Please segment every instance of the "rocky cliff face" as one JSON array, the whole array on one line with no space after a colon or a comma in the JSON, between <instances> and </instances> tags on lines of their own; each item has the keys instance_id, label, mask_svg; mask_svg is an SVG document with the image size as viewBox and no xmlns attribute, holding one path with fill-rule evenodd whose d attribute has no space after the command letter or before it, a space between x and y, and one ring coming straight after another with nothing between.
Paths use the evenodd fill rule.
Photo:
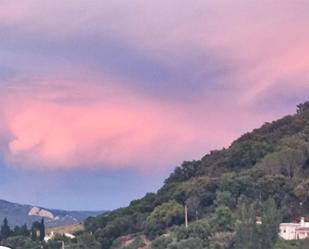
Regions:
<instances>
[{"instance_id":1,"label":"rocky cliff face","mask_svg":"<svg viewBox=\"0 0 309 249\"><path fill-rule=\"evenodd\" d=\"M30 216L35 216L45 218L52 220L55 220L56 217L53 214L53 213L47 210L41 208L35 207L31 208L31 209L28 214Z\"/></svg>"}]
</instances>

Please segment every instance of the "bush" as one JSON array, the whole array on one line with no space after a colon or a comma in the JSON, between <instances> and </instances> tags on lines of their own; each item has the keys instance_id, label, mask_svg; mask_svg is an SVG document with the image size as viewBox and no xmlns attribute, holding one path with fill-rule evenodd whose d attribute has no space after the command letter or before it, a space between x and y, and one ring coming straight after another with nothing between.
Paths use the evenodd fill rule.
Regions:
<instances>
[{"instance_id":1,"label":"bush","mask_svg":"<svg viewBox=\"0 0 309 249\"><path fill-rule=\"evenodd\" d=\"M174 200L173 200L156 207L154 210L151 214L147 219L146 224L146 231L147 235L151 237L155 237L157 235L163 234L166 228L167 228L174 225L179 225L183 223L184 217L184 210L183 206L178 203Z\"/></svg>"},{"instance_id":2,"label":"bush","mask_svg":"<svg viewBox=\"0 0 309 249\"><path fill-rule=\"evenodd\" d=\"M216 208L214 215L211 220L211 225L213 232L219 232L232 231L233 229L233 223L234 223L232 211L227 207L225 206L220 206Z\"/></svg>"},{"instance_id":3,"label":"bush","mask_svg":"<svg viewBox=\"0 0 309 249\"><path fill-rule=\"evenodd\" d=\"M157 238L152 242L151 247L151 249L167 249L169 244L174 240L170 237L165 236L161 236Z\"/></svg>"}]
</instances>

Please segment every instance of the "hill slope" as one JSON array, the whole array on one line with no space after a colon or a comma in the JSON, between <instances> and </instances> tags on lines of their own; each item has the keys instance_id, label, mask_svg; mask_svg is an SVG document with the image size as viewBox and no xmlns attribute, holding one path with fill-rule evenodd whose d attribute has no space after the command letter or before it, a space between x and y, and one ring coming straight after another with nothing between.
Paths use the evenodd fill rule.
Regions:
<instances>
[{"instance_id":1,"label":"hill slope","mask_svg":"<svg viewBox=\"0 0 309 249\"><path fill-rule=\"evenodd\" d=\"M152 249L181 248L231 248L238 249L261 248L265 249L273 247L277 239L277 230L279 222L283 220L288 221L309 215L309 101L298 106L297 113L271 123L265 123L262 127L240 137L229 148L210 152L200 160L183 163L167 178L163 187L156 193L149 193L143 199L132 201L127 208L118 209L95 218L90 218L85 222L86 231L94 235L94 239L100 242L102 248L143 248L141 236L145 235L152 241ZM184 230L184 206L188 207L189 229ZM255 216L262 216L262 231L255 223ZM129 236L132 245L123 245L121 241ZM248 244L253 238L257 240L252 244ZM241 230L243 222L246 230ZM243 237L242 244L238 241Z\"/></svg>"}]
</instances>

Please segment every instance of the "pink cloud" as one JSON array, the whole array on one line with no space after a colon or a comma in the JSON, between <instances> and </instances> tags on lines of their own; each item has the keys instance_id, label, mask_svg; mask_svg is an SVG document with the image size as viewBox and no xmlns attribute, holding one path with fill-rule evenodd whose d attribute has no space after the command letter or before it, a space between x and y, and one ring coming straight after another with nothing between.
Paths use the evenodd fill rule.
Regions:
<instances>
[{"instance_id":1,"label":"pink cloud","mask_svg":"<svg viewBox=\"0 0 309 249\"><path fill-rule=\"evenodd\" d=\"M207 78L197 101L183 103L147 97L138 87L127 89L125 79L118 81L116 76L110 77L103 76L87 77L95 71L92 67L84 78L80 75L73 77L83 67L56 59L52 62L62 69L66 63L70 70L65 81L51 78L35 80L25 77L25 82L0 88L1 103L0 114L4 122L0 126L0 133L8 133L12 136L7 144L6 157L12 164L28 167L63 168L88 166L113 168L134 167L139 169L163 167L183 160L202 156L207 150L226 145L243 132L277 116L276 113L266 113L260 116L251 110L249 105L255 105L263 94L276 86L283 86L301 88L306 86L309 74L309 55L308 51L309 37L307 30L309 22L307 11L309 7L307 1L240 1L215 0L209 1L199 0L192 2L179 0L146 2L138 0L128 1L64 1L56 0L43 2L38 0L1 1L0 18L1 25L14 26L14 31L31 36L45 37L49 41L57 41L81 35L94 35L99 41L106 36L122 41L148 56L179 70L186 68L188 59L194 53L203 53L214 52L215 56L225 59L233 65L233 71L223 76L221 89L234 89L230 97L225 91L221 96L209 96ZM208 65L202 65L200 70L206 69Z\"/></svg>"},{"instance_id":2,"label":"pink cloud","mask_svg":"<svg viewBox=\"0 0 309 249\"><path fill-rule=\"evenodd\" d=\"M132 167L140 170L159 169L163 167L174 166L175 162L179 163L183 160L202 156L207 150L228 144L241 131L235 120L252 125L262 121L263 117L250 117L249 113L237 115L237 109L230 108L235 117L222 116L223 109L219 106L215 108L206 105L201 108L193 104L178 105L172 102L158 102L145 97L136 92L118 86L117 82L108 81L102 85L92 82L81 82L77 80L65 81L59 85L52 80L35 80L22 87L18 85L7 87L2 95L1 106L3 123L7 132L11 138L7 143L6 158L12 165L34 168L42 168L53 169L81 167L123 168Z\"/></svg>"}]
</instances>

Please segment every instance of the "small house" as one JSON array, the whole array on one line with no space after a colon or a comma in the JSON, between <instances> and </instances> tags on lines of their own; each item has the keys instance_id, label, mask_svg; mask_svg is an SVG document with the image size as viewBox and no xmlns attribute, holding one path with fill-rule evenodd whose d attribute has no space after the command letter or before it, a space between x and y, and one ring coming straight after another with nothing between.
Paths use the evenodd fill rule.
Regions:
<instances>
[{"instance_id":1,"label":"small house","mask_svg":"<svg viewBox=\"0 0 309 249\"><path fill-rule=\"evenodd\" d=\"M302 217L299 223L281 223L280 226L280 234L279 232L280 237L284 239L285 240L297 240L309 238L309 222L305 222L305 218L303 217Z\"/></svg>"}]
</instances>

